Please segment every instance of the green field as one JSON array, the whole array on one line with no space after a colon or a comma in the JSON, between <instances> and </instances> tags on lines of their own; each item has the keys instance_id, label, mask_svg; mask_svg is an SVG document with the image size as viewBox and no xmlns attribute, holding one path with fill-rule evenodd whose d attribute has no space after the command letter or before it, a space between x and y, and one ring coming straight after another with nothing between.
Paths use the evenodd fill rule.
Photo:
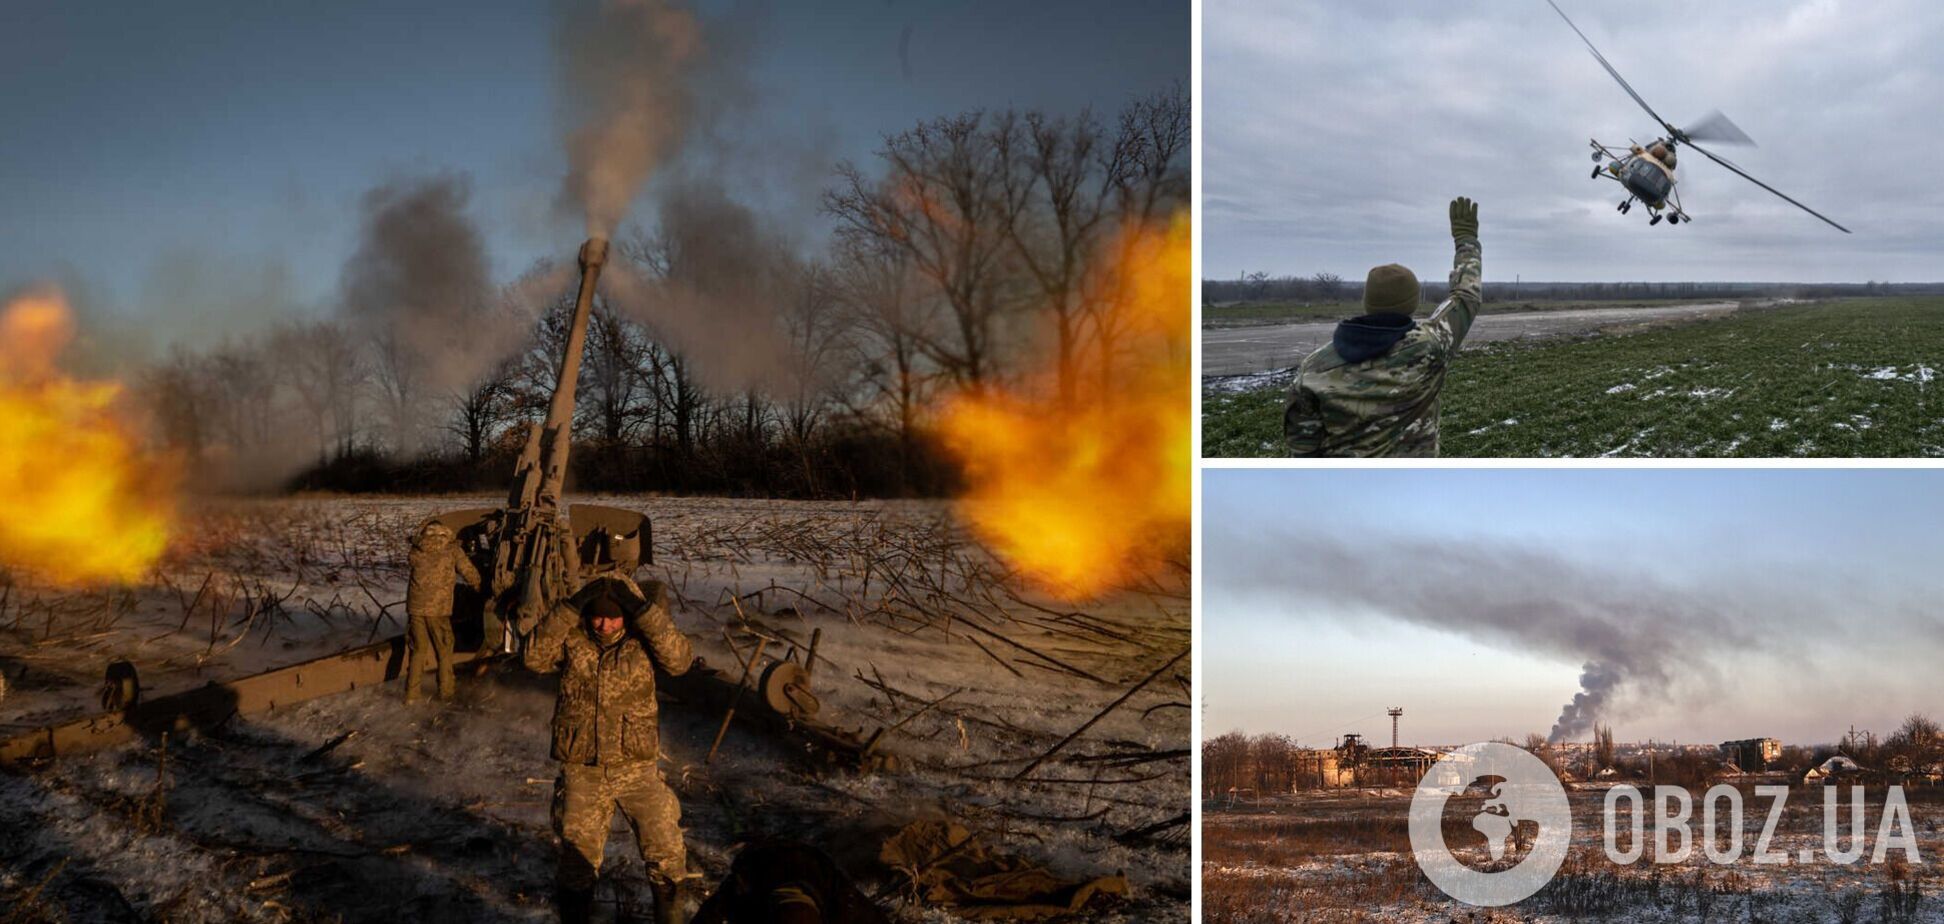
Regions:
<instances>
[{"instance_id":1,"label":"green field","mask_svg":"<svg viewBox=\"0 0 1944 924\"><path fill-rule=\"evenodd\" d=\"M1443 403L1443 453L1463 457L1573 457L1604 456L1883 457L1944 456L1944 298L1889 298L1802 305L1751 311L1643 332L1528 343L1496 344L1464 351L1453 366ZM1231 395L1204 389L1203 452L1208 457L1280 455L1282 391L1268 388Z\"/></svg>"}]
</instances>

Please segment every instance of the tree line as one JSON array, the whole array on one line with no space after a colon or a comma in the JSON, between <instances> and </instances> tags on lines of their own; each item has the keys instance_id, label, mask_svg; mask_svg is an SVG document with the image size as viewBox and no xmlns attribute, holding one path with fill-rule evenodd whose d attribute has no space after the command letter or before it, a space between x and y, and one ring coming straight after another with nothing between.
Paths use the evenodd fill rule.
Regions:
<instances>
[{"instance_id":1,"label":"tree line","mask_svg":"<svg viewBox=\"0 0 1944 924\"><path fill-rule=\"evenodd\" d=\"M718 195L678 222L665 206L661 222L618 235L590 318L578 386L570 483L578 489L728 492L776 496L936 495L954 489L956 469L927 435L931 412L942 395L1004 386L1050 362L1060 402L1110 400L1118 343L1114 309L1128 294L1111 268L1123 226L1164 220L1187 204L1190 113L1187 94L1177 87L1127 104L1115 117L981 110L932 120L886 137L871 162L840 164L820 199L829 234L806 245L786 245L753 214ZM448 491L499 487L553 391L573 309L572 268L542 259L516 281L463 299L465 309L428 327L389 317L374 324L347 288L346 303L327 316L287 320L261 333L198 349L179 348L147 368L136 389L162 445L183 457L207 488ZM439 381L446 346L524 325L529 331L454 382ZM649 294L630 299L626 281Z\"/></svg>"},{"instance_id":2,"label":"tree line","mask_svg":"<svg viewBox=\"0 0 1944 924\"><path fill-rule=\"evenodd\" d=\"M1489 281L1484 288L1486 302L1512 302L1542 300L1598 301L1605 300L1790 298L1819 298L1944 295L1944 283L1758 283L1646 282L1511 282ZM1323 272L1305 276L1244 272L1234 279L1201 281L1204 304L1267 302L1325 303L1361 300L1362 283L1344 281L1339 275ZM1445 280L1426 278L1420 280L1427 300L1440 302L1449 291Z\"/></svg>"},{"instance_id":3,"label":"tree line","mask_svg":"<svg viewBox=\"0 0 1944 924\"><path fill-rule=\"evenodd\" d=\"M1204 794L1212 797L1235 793L1257 797L1323 786L1316 772L1315 749L1303 747L1287 735L1270 733L1251 735L1234 731L1203 741L1201 752ZM1769 770L1798 775L1838 755L1850 758L1874 778L1913 781L1944 778L1944 728L1924 714L1913 713L1891 734L1880 737L1867 731L1850 731L1838 743L1813 746L1787 745ZM1650 780L1661 784L1701 786L1716 778L1728 760L1715 747L1648 747L1652 753L1621 754L1610 726L1596 725L1591 747L1549 745L1545 735L1534 734L1521 741L1503 740L1524 747L1559 773L1590 779L1609 769L1630 780Z\"/></svg>"}]
</instances>

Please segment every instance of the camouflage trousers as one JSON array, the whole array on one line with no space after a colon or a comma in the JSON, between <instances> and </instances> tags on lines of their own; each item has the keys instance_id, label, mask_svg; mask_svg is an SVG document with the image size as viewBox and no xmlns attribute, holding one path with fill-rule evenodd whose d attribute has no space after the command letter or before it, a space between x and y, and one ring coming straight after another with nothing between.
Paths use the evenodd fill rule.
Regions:
<instances>
[{"instance_id":1,"label":"camouflage trousers","mask_svg":"<svg viewBox=\"0 0 1944 924\"><path fill-rule=\"evenodd\" d=\"M557 877L562 889L584 890L593 888L603 861L614 810L618 807L634 832L638 848L652 880L670 883L679 882L686 872L686 856L680 820L680 804L664 780L656 760L644 760L612 765L564 765L555 786L552 813L553 828L562 840Z\"/></svg>"},{"instance_id":2,"label":"camouflage trousers","mask_svg":"<svg viewBox=\"0 0 1944 924\"><path fill-rule=\"evenodd\" d=\"M453 657L454 637L451 621L448 617L408 615L408 653L406 673L406 700L411 701L417 699L426 670L436 664L438 694L443 699L450 699L455 693Z\"/></svg>"}]
</instances>

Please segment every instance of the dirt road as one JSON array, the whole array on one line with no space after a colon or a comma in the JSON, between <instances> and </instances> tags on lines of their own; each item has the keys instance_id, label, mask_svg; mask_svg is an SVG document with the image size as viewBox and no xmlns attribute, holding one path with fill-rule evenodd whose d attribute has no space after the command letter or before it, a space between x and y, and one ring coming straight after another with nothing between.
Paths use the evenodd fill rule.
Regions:
<instances>
[{"instance_id":1,"label":"dirt road","mask_svg":"<svg viewBox=\"0 0 1944 924\"><path fill-rule=\"evenodd\" d=\"M1726 301L1672 306L1640 306L1481 314L1467 340L1466 347L1497 341L1566 336L1631 325L1685 321L1725 314L1736 310L1737 302ZM1337 322L1332 321L1202 330L1204 377L1245 375L1293 367L1314 350L1328 343Z\"/></svg>"}]
</instances>

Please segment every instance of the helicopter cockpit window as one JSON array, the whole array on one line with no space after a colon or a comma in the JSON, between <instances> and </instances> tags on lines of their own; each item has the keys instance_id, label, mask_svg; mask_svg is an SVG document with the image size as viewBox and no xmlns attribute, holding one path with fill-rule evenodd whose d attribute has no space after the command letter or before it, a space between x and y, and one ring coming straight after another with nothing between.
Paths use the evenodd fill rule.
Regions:
<instances>
[{"instance_id":1,"label":"helicopter cockpit window","mask_svg":"<svg viewBox=\"0 0 1944 924\"><path fill-rule=\"evenodd\" d=\"M1657 202L1663 201L1671 191L1672 183L1664 171L1654 164L1642 159L1635 159L1629 164L1626 179L1626 186L1642 199Z\"/></svg>"}]
</instances>

